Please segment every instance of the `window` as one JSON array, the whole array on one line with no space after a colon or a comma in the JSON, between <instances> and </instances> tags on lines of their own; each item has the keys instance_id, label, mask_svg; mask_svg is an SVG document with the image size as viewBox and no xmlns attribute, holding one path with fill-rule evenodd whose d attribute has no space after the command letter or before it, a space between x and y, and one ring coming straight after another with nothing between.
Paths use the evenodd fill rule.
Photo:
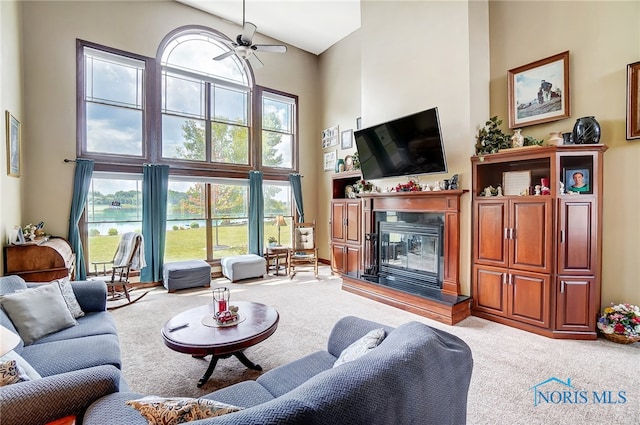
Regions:
<instances>
[{"instance_id":1,"label":"window","mask_svg":"<svg viewBox=\"0 0 640 425\"><path fill-rule=\"evenodd\" d=\"M88 47L83 48L84 76L84 101L86 121L85 150L92 153L143 156L143 114L144 110L143 89L145 62L119 55L113 54Z\"/></svg>"},{"instance_id":2,"label":"window","mask_svg":"<svg viewBox=\"0 0 640 425\"><path fill-rule=\"evenodd\" d=\"M267 91L263 91L262 100L262 164L265 166L292 169L293 165L295 111L295 99Z\"/></svg>"},{"instance_id":3,"label":"window","mask_svg":"<svg viewBox=\"0 0 640 425\"><path fill-rule=\"evenodd\" d=\"M91 184L87 200L86 211L88 234L88 243L89 261L88 272L93 271L91 263L111 261L115 255L122 234L130 231L141 232L142 226L142 175L132 175L95 172Z\"/></svg>"}]
</instances>

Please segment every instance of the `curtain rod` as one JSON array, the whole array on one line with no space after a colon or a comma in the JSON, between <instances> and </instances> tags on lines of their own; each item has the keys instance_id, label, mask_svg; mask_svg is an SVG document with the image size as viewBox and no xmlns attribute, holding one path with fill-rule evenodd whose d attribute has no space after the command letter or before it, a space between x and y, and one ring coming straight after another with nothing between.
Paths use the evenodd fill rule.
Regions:
<instances>
[{"instance_id":1,"label":"curtain rod","mask_svg":"<svg viewBox=\"0 0 640 425\"><path fill-rule=\"evenodd\" d=\"M75 163L76 161L77 160L73 160L65 158L64 161L65 163L69 163L71 162Z\"/></svg>"}]
</instances>

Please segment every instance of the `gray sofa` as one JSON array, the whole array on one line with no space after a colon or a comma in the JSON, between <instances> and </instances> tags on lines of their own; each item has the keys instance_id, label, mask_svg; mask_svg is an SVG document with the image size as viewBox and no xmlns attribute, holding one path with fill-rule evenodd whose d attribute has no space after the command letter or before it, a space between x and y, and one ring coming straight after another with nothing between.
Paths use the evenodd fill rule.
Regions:
<instances>
[{"instance_id":1,"label":"gray sofa","mask_svg":"<svg viewBox=\"0 0 640 425\"><path fill-rule=\"evenodd\" d=\"M225 402L246 409L219 417L190 422L195 425L210 424L337 424L395 424L445 424L458 425L466 423L467 396L473 365L471 350L463 341L452 335L417 322L409 322L395 329L373 322L350 316L338 321L329 336L327 350L314 353L265 373L255 381L245 381L208 394L204 398ZM147 424L146 420L125 401L140 398L141 394L122 392L108 395L93 403L84 416L84 425ZM387 335L380 345L359 358L334 368L333 364L345 348L371 330L384 327ZM170 396L162 393L153 395Z\"/></svg>"},{"instance_id":2,"label":"gray sofa","mask_svg":"<svg viewBox=\"0 0 640 425\"><path fill-rule=\"evenodd\" d=\"M0 417L3 425L38 425L70 415L81 416L85 409L95 400L105 395L127 388L121 377L121 360L119 343L114 319L106 309L107 288L103 281L80 281L71 283L76 298L85 315L77 319L77 325L45 336L25 346L22 339L14 351L20 354L43 378L0 387ZM0 296L28 287L25 281L17 276L0 277ZM4 310L0 307L0 324L17 334L17 330Z\"/></svg>"}]
</instances>

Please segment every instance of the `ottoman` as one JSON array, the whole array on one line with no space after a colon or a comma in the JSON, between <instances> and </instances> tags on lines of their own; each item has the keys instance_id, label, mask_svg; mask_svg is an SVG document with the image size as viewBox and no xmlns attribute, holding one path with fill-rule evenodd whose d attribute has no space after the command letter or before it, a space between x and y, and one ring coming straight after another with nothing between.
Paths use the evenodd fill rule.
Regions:
<instances>
[{"instance_id":1,"label":"ottoman","mask_svg":"<svg viewBox=\"0 0 640 425\"><path fill-rule=\"evenodd\" d=\"M203 260L192 260L188 261L173 262L164 264L163 269L163 285L169 292L173 292L178 289L198 287L209 287L211 280L211 268L209 264Z\"/></svg>"},{"instance_id":2,"label":"ottoman","mask_svg":"<svg viewBox=\"0 0 640 425\"><path fill-rule=\"evenodd\" d=\"M266 261L263 257L253 254L244 254L246 255L241 255L226 257L222 258L221 263L223 275L233 282L250 278L263 277L266 272Z\"/></svg>"}]
</instances>

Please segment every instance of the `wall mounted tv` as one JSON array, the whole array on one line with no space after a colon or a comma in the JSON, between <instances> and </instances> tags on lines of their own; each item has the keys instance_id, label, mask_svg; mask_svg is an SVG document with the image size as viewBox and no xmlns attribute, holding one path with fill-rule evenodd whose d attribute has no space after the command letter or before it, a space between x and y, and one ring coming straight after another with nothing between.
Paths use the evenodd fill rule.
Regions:
<instances>
[{"instance_id":1,"label":"wall mounted tv","mask_svg":"<svg viewBox=\"0 0 640 425\"><path fill-rule=\"evenodd\" d=\"M409 175L441 173L447 173L446 159L441 134L437 106L430 109L366 128L355 131L354 135L359 156L363 178L368 180L373 179Z\"/></svg>"}]
</instances>

